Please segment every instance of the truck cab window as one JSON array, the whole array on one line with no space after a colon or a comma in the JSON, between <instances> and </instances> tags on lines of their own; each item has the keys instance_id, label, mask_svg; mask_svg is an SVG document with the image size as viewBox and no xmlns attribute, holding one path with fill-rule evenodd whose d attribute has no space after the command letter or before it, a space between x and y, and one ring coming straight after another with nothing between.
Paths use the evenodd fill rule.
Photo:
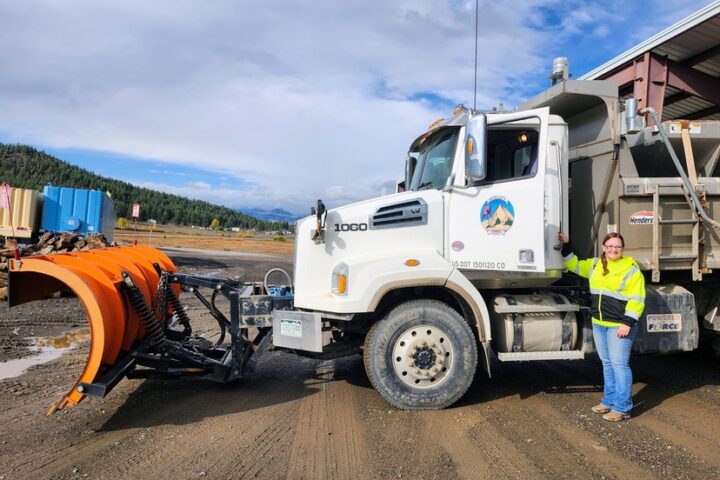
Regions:
<instances>
[{"instance_id":1,"label":"truck cab window","mask_svg":"<svg viewBox=\"0 0 720 480\"><path fill-rule=\"evenodd\" d=\"M451 173L458 135L458 128L445 128L435 133L423 142L419 149L417 157L417 164L412 177L411 188L413 191L425 189L439 189L443 187Z\"/></svg>"},{"instance_id":2,"label":"truck cab window","mask_svg":"<svg viewBox=\"0 0 720 480\"><path fill-rule=\"evenodd\" d=\"M537 172L538 158L538 132L527 128L519 129L489 129L487 143L488 175L482 183L534 176Z\"/></svg>"}]
</instances>

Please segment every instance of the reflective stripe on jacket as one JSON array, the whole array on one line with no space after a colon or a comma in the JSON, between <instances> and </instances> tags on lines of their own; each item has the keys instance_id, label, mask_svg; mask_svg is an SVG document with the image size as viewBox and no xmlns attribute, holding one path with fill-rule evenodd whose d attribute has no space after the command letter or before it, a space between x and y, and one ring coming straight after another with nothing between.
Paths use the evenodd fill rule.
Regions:
<instances>
[{"instance_id":1,"label":"reflective stripe on jacket","mask_svg":"<svg viewBox=\"0 0 720 480\"><path fill-rule=\"evenodd\" d=\"M564 257L565 264L569 271L588 279L592 298L591 311L593 323L613 327L623 324L631 326L638 321L643 312L645 304L645 282L642 273L633 258L624 256L615 261L607 260L608 275L603 275L603 266L599 258L592 258L580 261L573 252Z\"/></svg>"}]
</instances>

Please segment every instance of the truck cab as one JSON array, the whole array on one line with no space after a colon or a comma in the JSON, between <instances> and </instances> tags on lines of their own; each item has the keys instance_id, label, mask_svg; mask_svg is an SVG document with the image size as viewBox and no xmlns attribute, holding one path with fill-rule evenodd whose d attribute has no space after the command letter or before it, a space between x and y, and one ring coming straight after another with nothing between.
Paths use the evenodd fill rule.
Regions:
<instances>
[{"instance_id":1,"label":"truck cab","mask_svg":"<svg viewBox=\"0 0 720 480\"><path fill-rule=\"evenodd\" d=\"M386 282L404 281L404 272L411 271L413 278L424 272L427 277L446 276L455 269L472 283L475 289L492 288L544 287L561 277L564 269L556 235L567 221L567 198L563 184L567 169L567 128L562 119L544 109L502 114L475 114L460 106L451 118L435 124L411 144L406 163L405 191L330 210L323 219L323 243L315 245L317 219L309 217L298 224L298 249L296 255L296 305L302 308L317 308L316 300L324 302L334 299L334 308L349 312L370 311L360 298L376 296ZM363 276L368 263L387 259L389 264L382 267L387 281L375 282ZM341 293L327 286L337 283L332 272L346 270L346 291ZM414 253L423 260L411 270L395 257L412 257ZM329 270L323 279L319 267Z\"/></svg>"},{"instance_id":2,"label":"truck cab","mask_svg":"<svg viewBox=\"0 0 720 480\"><path fill-rule=\"evenodd\" d=\"M301 350L315 348L318 354L334 342L317 334L306 336L297 332L338 329L347 338L362 339L365 353L377 349L367 340L379 338L374 332L391 323L383 321L408 307L430 326L432 318L449 312L460 329L456 342L480 345L481 366L489 371L493 335L492 314L488 306L499 291L548 287L560 278L564 269L557 236L567 221L567 197L564 185L567 169L567 127L560 116L550 115L548 108L511 113L477 113L461 106L447 119L435 123L410 144L405 170L404 191L323 212L298 222L295 261L295 307L304 313L280 313L274 325L276 346ZM412 375L418 360L407 356L399 342L391 348L402 350L408 369L397 372L401 380L406 376L423 384L426 371ZM550 337L563 338L563 327L559 312L567 316L571 309L564 305L544 307L557 322ZM427 392L451 381L449 372L440 379L430 376L419 397L427 403ZM461 353L458 345L443 354ZM477 358L462 362L475 368Z\"/></svg>"}]
</instances>

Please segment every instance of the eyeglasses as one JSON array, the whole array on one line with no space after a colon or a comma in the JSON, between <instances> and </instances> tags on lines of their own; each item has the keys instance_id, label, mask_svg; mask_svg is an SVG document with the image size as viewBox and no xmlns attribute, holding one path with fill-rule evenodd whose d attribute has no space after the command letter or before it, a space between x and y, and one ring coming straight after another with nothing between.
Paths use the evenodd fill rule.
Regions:
<instances>
[{"instance_id":1,"label":"eyeglasses","mask_svg":"<svg viewBox=\"0 0 720 480\"><path fill-rule=\"evenodd\" d=\"M619 245L602 245L605 247L609 249L619 250L623 250L624 247Z\"/></svg>"}]
</instances>

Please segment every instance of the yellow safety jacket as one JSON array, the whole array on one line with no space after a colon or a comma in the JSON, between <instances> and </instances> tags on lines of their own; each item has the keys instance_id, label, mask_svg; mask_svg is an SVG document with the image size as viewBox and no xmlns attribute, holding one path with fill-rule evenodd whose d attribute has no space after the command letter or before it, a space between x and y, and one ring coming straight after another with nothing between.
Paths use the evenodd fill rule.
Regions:
<instances>
[{"instance_id":1,"label":"yellow safety jacket","mask_svg":"<svg viewBox=\"0 0 720 480\"><path fill-rule=\"evenodd\" d=\"M624 256L617 260L607 260L608 275L603 275L603 267L600 258L592 258L580 261L573 252L564 257L565 264L569 271L588 279L592 298L591 308L592 322L603 326L614 327L624 324L632 327L639 319L643 312L645 304L645 282L644 277L633 258Z\"/></svg>"}]
</instances>

